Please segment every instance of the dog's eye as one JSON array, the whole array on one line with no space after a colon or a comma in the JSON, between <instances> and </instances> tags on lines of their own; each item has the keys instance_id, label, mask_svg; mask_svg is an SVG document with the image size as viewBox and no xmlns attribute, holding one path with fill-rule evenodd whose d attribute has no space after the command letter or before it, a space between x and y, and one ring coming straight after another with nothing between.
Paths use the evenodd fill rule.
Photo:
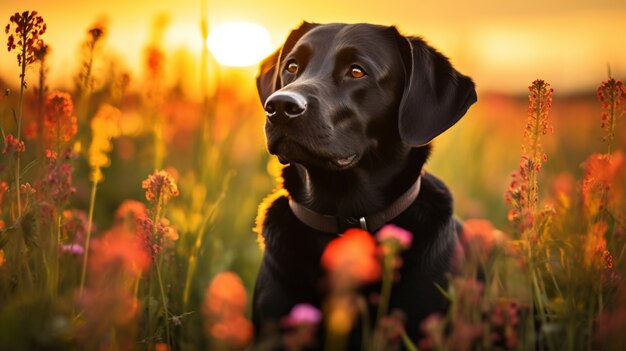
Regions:
<instances>
[{"instance_id":1,"label":"dog's eye","mask_svg":"<svg viewBox=\"0 0 626 351\"><path fill-rule=\"evenodd\" d=\"M365 76L366 74L364 70L360 67L356 65L352 65L350 69L350 76L353 78L361 78Z\"/></svg>"},{"instance_id":2,"label":"dog's eye","mask_svg":"<svg viewBox=\"0 0 626 351\"><path fill-rule=\"evenodd\" d=\"M293 62L288 63L286 69L288 72L293 74L297 73L299 67L297 63L292 61Z\"/></svg>"}]
</instances>

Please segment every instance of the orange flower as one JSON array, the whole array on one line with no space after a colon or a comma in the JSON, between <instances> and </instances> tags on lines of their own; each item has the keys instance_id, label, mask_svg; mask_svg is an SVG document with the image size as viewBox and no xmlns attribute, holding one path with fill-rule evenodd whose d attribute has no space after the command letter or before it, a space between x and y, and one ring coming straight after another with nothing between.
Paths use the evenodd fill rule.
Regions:
<instances>
[{"instance_id":1,"label":"orange flower","mask_svg":"<svg viewBox=\"0 0 626 351\"><path fill-rule=\"evenodd\" d=\"M604 222L598 222L593 225L587 234L584 247L585 254L584 259L585 265L588 267L597 269L602 268L609 268L608 265L612 265L612 258L610 253L607 249L607 243L604 235L608 228L607 224Z\"/></svg>"},{"instance_id":2,"label":"orange flower","mask_svg":"<svg viewBox=\"0 0 626 351\"><path fill-rule=\"evenodd\" d=\"M130 229L134 228L137 220L141 220L147 218L148 211L144 203L134 200L124 200L119 206L115 213L116 220L126 225Z\"/></svg>"},{"instance_id":3,"label":"orange flower","mask_svg":"<svg viewBox=\"0 0 626 351\"><path fill-rule=\"evenodd\" d=\"M154 201L154 200L167 202L170 198L179 196L178 188L174 179L167 171L163 170L158 171L156 169L147 179L142 181L142 188L146 190L145 196L148 201Z\"/></svg>"},{"instance_id":4,"label":"orange flower","mask_svg":"<svg viewBox=\"0 0 626 351\"><path fill-rule=\"evenodd\" d=\"M127 232L122 230L115 230L107 233L93 242L92 247L93 254L90 258L90 269L95 272L99 272L114 267L118 271L126 272L132 276L136 276L142 272L146 271L150 264L150 258L148 254L144 249L140 240Z\"/></svg>"},{"instance_id":5,"label":"orange flower","mask_svg":"<svg viewBox=\"0 0 626 351\"><path fill-rule=\"evenodd\" d=\"M330 242L324 251L321 260L322 266L330 272L333 278L336 283L348 284L349 286L358 285L364 283L372 283L380 279L381 275L381 268L378 255L378 248L372 235L365 231L360 229L349 229L344 235Z\"/></svg>"},{"instance_id":6,"label":"orange flower","mask_svg":"<svg viewBox=\"0 0 626 351\"><path fill-rule=\"evenodd\" d=\"M149 256L142 246L139 240L124 230L112 230L92 242L90 250L89 268L90 272L85 290L77 297L84 312L84 323L81 328L80 336L85 349L103 349L95 345L105 345L109 339L111 329L118 328L124 330L135 324L139 309L139 302L134 293L134 286L138 276L147 270L150 264ZM125 333L120 333L121 342L125 342Z\"/></svg>"},{"instance_id":7,"label":"orange flower","mask_svg":"<svg viewBox=\"0 0 626 351\"><path fill-rule=\"evenodd\" d=\"M583 165L585 172L582 183L582 192L585 209L592 218L608 205L619 209L622 200L621 195L623 192L623 181L626 177L626 161L623 155L619 150L611 155L603 154L594 154L589 157Z\"/></svg>"},{"instance_id":8,"label":"orange flower","mask_svg":"<svg viewBox=\"0 0 626 351\"><path fill-rule=\"evenodd\" d=\"M489 254L495 245L503 241L503 233L495 228L490 221L482 219L471 219L466 221L463 226L464 232L464 237L471 253L478 256L479 259L486 259Z\"/></svg>"},{"instance_id":9,"label":"orange flower","mask_svg":"<svg viewBox=\"0 0 626 351\"><path fill-rule=\"evenodd\" d=\"M530 94L529 98L528 117L526 121L524 136L525 142L522 146L522 153L519 170L512 175L512 180L505 196L505 202L511 206L507 219L515 224L516 229L520 234L532 227L537 220L535 216L538 202L538 174L543 163L547 161L547 156L544 152L540 137L553 129L548 124L548 117L551 107L553 90L548 83L542 80L535 80L529 87Z\"/></svg>"},{"instance_id":10,"label":"orange flower","mask_svg":"<svg viewBox=\"0 0 626 351\"><path fill-rule=\"evenodd\" d=\"M247 293L240 278L235 273L229 272L224 272L216 275L211 282L206 292L203 304L202 311L205 318L206 331L214 338L219 341L224 343L231 348L241 349L247 346L251 340L253 335L253 327L250 321L244 317L244 313L247 301Z\"/></svg>"}]
</instances>

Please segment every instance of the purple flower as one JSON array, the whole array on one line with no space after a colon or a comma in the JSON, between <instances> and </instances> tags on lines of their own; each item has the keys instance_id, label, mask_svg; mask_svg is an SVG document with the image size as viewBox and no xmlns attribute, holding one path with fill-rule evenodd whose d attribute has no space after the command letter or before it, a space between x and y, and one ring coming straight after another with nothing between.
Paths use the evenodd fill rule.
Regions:
<instances>
[{"instance_id":1,"label":"purple flower","mask_svg":"<svg viewBox=\"0 0 626 351\"><path fill-rule=\"evenodd\" d=\"M82 256L84 253L84 249L82 245L72 243L70 244L64 244L60 245L60 251L64 253L66 253L77 256Z\"/></svg>"}]
</instances>

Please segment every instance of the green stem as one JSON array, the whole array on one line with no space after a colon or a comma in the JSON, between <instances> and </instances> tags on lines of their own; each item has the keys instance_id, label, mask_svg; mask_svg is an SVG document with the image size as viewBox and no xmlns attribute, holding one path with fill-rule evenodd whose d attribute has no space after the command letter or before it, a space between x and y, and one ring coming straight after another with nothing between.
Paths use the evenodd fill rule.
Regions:
<instances>
[{"instance_id":1,"label":"green stem","mask_svg":"<svg viewBox=\"0 0 626 351\"><path fill-rule=\"evenodd\" d=\"M50 282L49 284L50 294L53 299L57 298L58 293L59 279L59 254L58 254L61 232L61 214L59 213L60 209L57 207L56 230L56 235L53 233L52 243L50 248L50 252L52 260L52 265L50 275Z\"/></svg>"},{"instance_id":2,"label":"green stem","mask_svg":"<svg viewBox=\"0 0 626 351\"><path fill-rule=\"evenodd\" d=\"M21 128L23 113L23 100L25 81L26 59L26 50L27 49L23 48L22 53L21 65L20 88L18 107L17 124L17 136L16 134L18 149L20 144L21 138ZM21 159L19 150L16 154L16 167L15 171L16 189L17 205L18 215L18 219L21 218L22 212L21 200L20 183L20 167ZM27 31L24 31L23 38L23 43L27 43L26 42Z\"/></svg>"},{"instance_id":3,"label":"green stem","mask_svg":"<svg viewBox=\"0 0 626 351\"><path fill-rule=\"evenodd\" d=\"M80 285L79 294L82 296L84 288L86 273L88 258L89 249L90 241L93 219L93 215L95 204L95 200L98 181L93 181L91 194L90 199L90 205L89 209L87 230L84 251L83 261L81 273Z\"/></svg>"},{"instance_id":4,"label":"green stem","mask_svg":"<svg viewBox=\"0 0 626 351\"><path fill-rule=\"evenodd\" d=\"M395 256L392 251L391 253L385 255L383 261L383 273L381 293L377 314L376 322L376 326L379 326L381 321L387 313L390 296L391 295L393 276L393 261Z\"/></svg>"},{"instance_id":5,"label":"green stem","mask_svg":"<svg viewBox=\"0 0 626 351\"><path fill-rule=\"evenodd\" d=\"M159 285L161 300L163 309L166 334L166 339L167 345L171 346L171 341L169 323L169 314L168 309L163 282L161 275L161 272L159 260L155 260L157 276Z\"/></svg>"}]
</instances>

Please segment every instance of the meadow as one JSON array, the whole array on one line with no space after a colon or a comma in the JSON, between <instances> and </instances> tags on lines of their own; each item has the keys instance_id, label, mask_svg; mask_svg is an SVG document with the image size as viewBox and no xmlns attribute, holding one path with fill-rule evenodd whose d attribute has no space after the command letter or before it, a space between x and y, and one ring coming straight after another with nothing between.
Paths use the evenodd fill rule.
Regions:
<instances>
[{"instance_id":1,"label":"meadow","mask_svg":"<svg viewBox=\"0 0 626 351\"><path fill-rule=\"evenodd\" d=\"M0 77L0 108L2 139L0 167L0 350L269 350L279 344L290 351L311 347L316 328L324 328L339 341L360 313L358 287L372 277L351 276L340 294L331 294L323 312L311 306L298 306L264 342L251 346L250 300L256 274L262 254L254 231L257 206L279 183L279 163L265 151L263 131L264 115L257 97L240 92L241 75L224 74L216 89L192 96L176 84L166 84L163 79L172 56L157 43L146 43L143 72L133 74L101 51L109 30L102 22L86 29L72 88L61 90L46 78L52 69L45 59L56 43L46 43L46 19L28 10L5 19L7 48L2 54L15 56L19 85L8 84L16 78ZM528 95L513 96L484 92L463 120L435 141L433 156L425 168L447 182L455 195L455 210L468 233L463 257L457 257L447 292L451 307L447 315L434 315L423 323L424 340L409 340L404 336L401 317L394 311L382 311L367 335L366 350L394 350L402 346L412 350L581 350L626 348L626 234L626 161L624 156L626 93L623 82L609 75L598 78L598 89L563 96L544 81L529 82ZM390 286L395 256L410 243L412 234L392 227L371 235L358 230L342 237L325 254L330 280L352 274L352 265L364 259L342 254L341 245L364 245L357 255L372 254L367 264L381 273L373 279ZM205 47L200 64L206 74L216 69ZM325 349L341 349L341 341Z\"/></svg>"}]
</instances>

